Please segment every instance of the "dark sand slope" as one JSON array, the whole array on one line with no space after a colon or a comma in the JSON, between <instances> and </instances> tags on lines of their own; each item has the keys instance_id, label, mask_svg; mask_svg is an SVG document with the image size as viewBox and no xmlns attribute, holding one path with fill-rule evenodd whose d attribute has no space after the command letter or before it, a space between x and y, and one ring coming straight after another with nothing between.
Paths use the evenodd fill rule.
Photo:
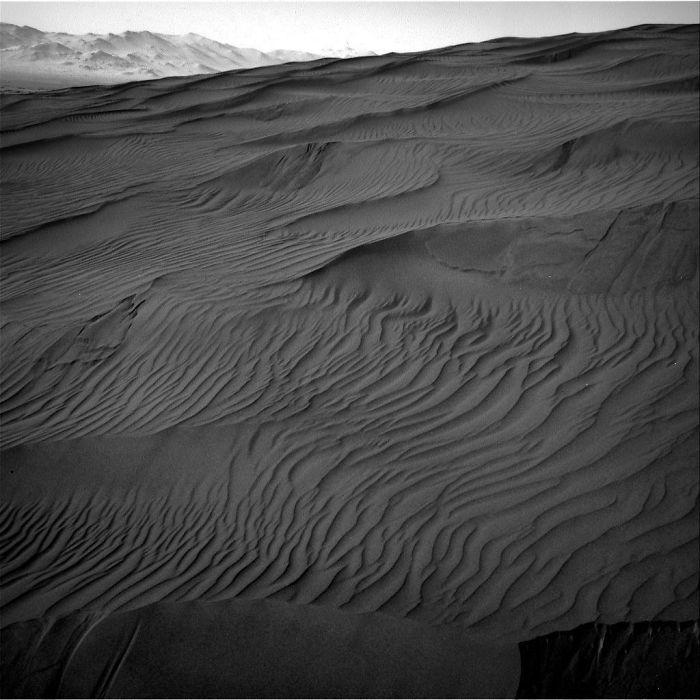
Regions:
<instances>
[{"instance_id":1,"label":"dark sand slope","mask_svg":"<svg viewBox=\"0 0 700 700\"><path fill-rule=\"evenodd\" d=\"M115 663L137 663L120 635L143 613L149 640L188 635L189 614L219 600L223 636L240 615L257 616L261 630L285 624L287 613L334 627L334 615L381 612L417 625L451 625L460 631L421 632L473 659L481 639L511 644L591 622L682 621L698 618L698 31L696 27L642 27L608 34L491 42L419 54L287 65L205 77L2 97L2 487L3 624L26 669L35 669L64 642L34 632L107 617L88 639L91 645L113 644ZM478 694L489 673L483 662L439 693ZM336 663L364 643L349 621L346 636L333 641ZM373 633L384 639L411 635L377 621ZM317 641L304 626L298 659ZM240 610L233 598L277 601ZM74 660L61 687L76 694ZM104 692L142 692L126 682Z\"/></svg>"},{"instance_id":2,"label":"dark sand slope","mask_svg":"<svg viewBox=\"0 0 700 700\"><path fill-rule=\"evenodd\" d=\"M34 621L11 626L5 633L7 649L23 649L30 645L34 653L6 659L13 684L26 697L212 697L414 697L512 697L516 691L520 661L516 645L475 644L457 628L439 628L373 613L349 614L318 606L296 606L278 602L237 600L220 603L165 603L102 618L96 614L79 612L57 621Z\"/></svg>"}]
</instances>

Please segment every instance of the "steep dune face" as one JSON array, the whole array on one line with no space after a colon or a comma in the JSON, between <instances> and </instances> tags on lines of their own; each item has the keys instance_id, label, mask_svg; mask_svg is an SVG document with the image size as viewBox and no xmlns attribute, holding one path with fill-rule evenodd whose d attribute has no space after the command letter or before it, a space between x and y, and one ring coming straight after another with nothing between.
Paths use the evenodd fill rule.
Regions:
<instances>
[{"instance_id":1,"label":"steep dune face","mask_svg":"<svg viewBox=\"0 0 700 700\"><path fill-rule=\"evenodd\" d=\"M697 621L684 623L663 621L639 623L620 623L613 625L586 624L569 633L555 633L520 644L524 671L521 676L517 698L567 697L602 697L687 698L695 696L700 685L700 635Z\"/></svg>"},{"instance_id":2,"label":"steep dune face","mask_svg":"<svg viewBox=\"0 0 700 700\"><path fill-rule=\"evenodd\" d=\"M90 611L108 615L166 602L266 599L453 625L483 638L517 641L595 621L685 620L698 617L698 176L697 27L645 27L599 35L501 41L418 54L269 67L236 73L58 92L47 96L3 96L2 367L3 625Z\"/></svg>"}]
</instances>

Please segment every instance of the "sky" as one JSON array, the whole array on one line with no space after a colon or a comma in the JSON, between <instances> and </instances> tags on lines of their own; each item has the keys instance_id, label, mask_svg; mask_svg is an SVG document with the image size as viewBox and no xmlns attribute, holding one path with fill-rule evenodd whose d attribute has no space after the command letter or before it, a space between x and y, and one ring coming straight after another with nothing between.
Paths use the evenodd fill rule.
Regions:
<instances>
[{"instance_id":1,"label":"sky","mask_svg":"<svg viewBox=\"0 0 700 700\"><path fill-rule=\"evenodd\" d=\"M417 51L463 43L483 41L504 36L532 37L577 32L592 32L646 23L698 23L700 19L700 2L359 2L352 0L341 2L304 1L290 2L116 2L92 0L88 2L18 2L3 0L0 4L0 19L4 22L35 27L41 30L82 34L148 30L168 34L196 33L238 47L253 47L265 51L280 48L316 51L341 48L348 45L355 49L380 53Z\"/></svg>"}]
</instances>

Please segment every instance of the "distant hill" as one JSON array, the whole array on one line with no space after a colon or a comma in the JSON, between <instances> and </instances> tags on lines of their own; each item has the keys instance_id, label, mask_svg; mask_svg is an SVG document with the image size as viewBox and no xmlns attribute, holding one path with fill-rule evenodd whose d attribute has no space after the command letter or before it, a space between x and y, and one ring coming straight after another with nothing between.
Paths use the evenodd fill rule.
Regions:
<instances>
[{"instance_id":1,"label":"distant hill","mask_svg":"<svg viewBox=\"0 0 700 700\"><path fill-rule=\"evenodd\" d=\"M204 74L296 61L306 61L326 57L346 58L363 54L347 46L340 49L329 49L319 54L300 51L280 49L265 53L253 48L242 48L218 42L193 33L182 35L167 35L144 31L129 31L119 34L93 34L77 35L58 32L44 32L31 27L0 23L0 83L4 87L20 87L35 88L104 83L114 83L182 75Z\"/></svg>"}]
</instances>

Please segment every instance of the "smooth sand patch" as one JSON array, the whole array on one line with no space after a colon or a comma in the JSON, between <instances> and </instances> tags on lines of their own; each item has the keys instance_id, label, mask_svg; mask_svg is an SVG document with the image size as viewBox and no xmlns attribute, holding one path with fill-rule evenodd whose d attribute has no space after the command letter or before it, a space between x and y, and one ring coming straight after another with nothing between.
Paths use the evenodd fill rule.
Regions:
<instances>
[{"instance_id":1,"label":"smooth sand patch","mask_svg":"<svg viewBox=\"0 0 700 700\"><path fill-rule=\"evenodd\" d=\"M377 614L353 615L315 606L295 606L274 601L238 600L218 603L161 604L104 618L78 613L67 619L22 623L5 630L3 655L7 661L22 647L32 646L32 655L20 660L28 676L13 688L20 696L87 697L468 697L494 698L513 697L519 681L520 659L517 645L490 645L457 629L436 628ZM41 667L55 658L62 662L41 671Z\"/></svg>"}]
</instances>

